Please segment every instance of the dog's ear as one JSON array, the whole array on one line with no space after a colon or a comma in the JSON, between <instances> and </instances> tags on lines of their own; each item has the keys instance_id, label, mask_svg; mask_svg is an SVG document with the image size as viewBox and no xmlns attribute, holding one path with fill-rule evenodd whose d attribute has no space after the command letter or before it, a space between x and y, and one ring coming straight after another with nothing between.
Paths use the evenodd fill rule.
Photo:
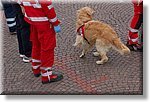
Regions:
<instances>
[{"instance_id":1,"label":"dog's ear","mask_svg":"<svg viewBox=\"0 0 150 102\"><path fill-rule=\"evenodd\" d=\"M92 15L95 11L91 8L87 8L86 10L88 15Z\"/></svg>"}]
</instances>

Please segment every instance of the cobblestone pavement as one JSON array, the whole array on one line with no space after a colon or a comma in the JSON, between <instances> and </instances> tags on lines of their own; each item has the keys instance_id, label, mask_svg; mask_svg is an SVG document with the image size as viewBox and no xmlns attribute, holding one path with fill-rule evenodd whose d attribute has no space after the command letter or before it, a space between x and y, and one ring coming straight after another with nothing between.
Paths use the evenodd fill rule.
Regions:
<instances>
[{"instance_id":1,"label":"cobblestone pavement","mask_svg":"<svg viewBox=\"0 0 150 102\"><path fill-rule=\"evenodd\" d=\"M76 34L75 29L76 14L76 10L80 9L81 7L88 6L96 10L94 15L94 19L100 20L112 26L118 34L118 35L125 44L126 42L126 38L128 31L129 24L133 15L133 7L131 3L117 3L101 2L97 3L91 2L77 3L69 2L71 3L63 2L54 3L55 8L59 18L62 22L61 26L63 31L57 35L57 46L55 50L55 65L54 63L56 69L64 74L64 79L59 82L48 84L43 85L40 78L35 78L32 73L31 68L31 64L23 63L21 59L19 58L17 40L16 35L10 35L7 27L5 23L3 26L3 58L4 59L3 66L3 94L97 94L101 95L120 94L143 94L143 66L142 68L143 57L142 53L138 52L131 52L131 54L126 56L122 56L112 49L108 54L109 60L106 64L102 65L98 65L94 62L99 59L91 54L96 49L94 48L87 54L85 58L82 59L78 57L81 53L81 49L76 48L72 46L74 43ZM5 20L3 15L2 20Z\"/></svg>"}]
</instances>

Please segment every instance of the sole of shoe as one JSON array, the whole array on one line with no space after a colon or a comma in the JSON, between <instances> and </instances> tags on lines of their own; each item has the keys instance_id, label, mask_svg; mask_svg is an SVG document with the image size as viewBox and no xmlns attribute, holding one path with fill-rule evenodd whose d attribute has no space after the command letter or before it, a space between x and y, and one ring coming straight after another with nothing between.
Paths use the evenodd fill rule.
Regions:
<instances>
[{"instance_id":1,"label":"sole of shoe","mask_svg":"<svg viewBox=\"0 0 150 102\"><path fill-rule=\"evenodd\" d=\"M10 35L16 35L18 33L16 32L10 32Z\"/></svg>"},{"instance_id":2,"label":"sole of shoe","mask_svg":"<svg viewBox=\"0 0 150 102\"><path fill-rule=\"evenodd\" d=\"M23 62L27 63L31 62L31 60L27 60L23 59Z\"/></svg>"}]
</instances>

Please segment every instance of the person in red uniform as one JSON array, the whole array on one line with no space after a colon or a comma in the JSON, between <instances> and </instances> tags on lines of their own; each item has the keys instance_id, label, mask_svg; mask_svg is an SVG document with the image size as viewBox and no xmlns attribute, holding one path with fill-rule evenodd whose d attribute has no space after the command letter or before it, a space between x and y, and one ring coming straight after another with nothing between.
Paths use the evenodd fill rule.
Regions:
<instances>
[{"instance_id":1,"label":"person in red uniform","mask_svg":"<svg viewBox=\"0 0 150 102\"><path fill-rule=\"evenodd\" d=\"M128 48L132 51L143 51L143 46L142 45L138 43L139 37L138 33L139 29L140 28L142 23L143 23L143 0L132 0L132 2L134 5L134 17L132 19L130 26L130 30L128 34L128 39L127 44Z\"/></svg>"},{"instance_id":2,"label":"person in red uniform","mask_svg":"<svg viewBox=\"0 0 150 102\"><path fill-rule=\"evenodd\" d=\"M48 83L55 82L60 80L63 79L63 75L62 74L57 72L57 73L52 71L52 67L54 62L54 49L56 46L56 33L60 32L61 30L60 26L60 22L57 18L54 8L52 4L52 0L17 0L17 2L23 6L25 13L25 20L32 25L30 30L31 34L30 35L30 39L32 42L32 70L35 76L38 77L41 75L43 84Z\"/></svg>"}]
</instances>

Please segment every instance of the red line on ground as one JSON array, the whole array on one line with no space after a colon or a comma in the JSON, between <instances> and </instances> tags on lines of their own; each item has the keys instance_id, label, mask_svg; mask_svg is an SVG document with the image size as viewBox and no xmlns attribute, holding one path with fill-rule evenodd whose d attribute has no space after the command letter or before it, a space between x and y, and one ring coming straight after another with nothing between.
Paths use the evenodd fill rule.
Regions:
<instances>
[{"instance_id":1,"label":"red line on ground","mask_svg":"<svg viewBox=\"0 0 150 102\"><path fill-rule=\"evenodd\" d=\"M100 79L96 80L92 80L89 82L93 84L92 85L87 82L83 79L82 79L81 75L76 74L76 72L69 67L68 68L67 64L66 64L62 61L69 61L69 59L73 60L74 59L66 56L65 57L60 59L58 57L56 61L55 59L55 66L57 66L63 70L64 74L68 76L71 80L79 85L85 93L89 94L92 93L96 93L96 89L93 87L91 86L94 84L101 83L99 82L104 81L108 79L109 78L105 76L101 76Z\"/></svg>"}]
</instances>

